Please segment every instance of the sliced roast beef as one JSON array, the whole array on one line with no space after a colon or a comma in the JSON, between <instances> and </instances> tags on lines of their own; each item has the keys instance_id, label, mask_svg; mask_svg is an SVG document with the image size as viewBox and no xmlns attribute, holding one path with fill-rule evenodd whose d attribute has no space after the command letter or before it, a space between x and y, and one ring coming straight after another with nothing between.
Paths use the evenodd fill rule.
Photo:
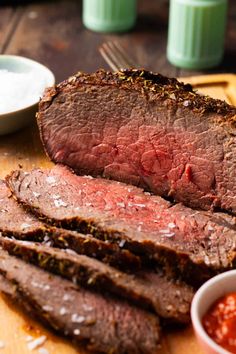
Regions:
<instances>
[{"instance_id":1,"label":"sliced roast beef","mask_svg":"<svg viewBox=\"0 0 236 354\"><path fill-rule=\"evenodd\" d=\"M162 274L143 270L131 275L119 271L112 267L94 259L66 250L55 249L44 245L25 241L20 241L4 237L0 237L0 245L11 254L22 257L26 262L30 262L49 271L63 276L80 285L98 290L104 292L112 293L119 297L123 297L142 307L154 310L156 313L169 322L174 322L185 323L189 321L189 311L192 298L194 293L192 288L182 282L170 280Z\"/></svg>"},{"instance_id":2,"label":"sliced roast beef","mask_svg":"<svg viewBox=\"0 0 236 354\"><path fill-rule=\"evenodd\" d=\"M135 270L141 268L141 261L140 257L132 253L128 250L120 248L117 244L113 243L109 243L101 240L94 237L90 234L82 234L78 232L54 227L50 227L52 228L48 228L48 232L44 239L51 246L61 248L72 249L77 253L86 255L100 260L113 266L130 271ZM31 240L36 241L35 239L31 238Z\"/></svg>"},{"instance_id":3,"label":"sliced roast beef","mask_svg":"<svg viewBox=\"0 0 236 354\"><path fill-rule=\"evenodd\" d=\"M91 233L96 237L115 242L122 248L126 248L137 254L166 266L171 271L181 275L188 281L198 284L217 273L235 267L236 234L233 217L222 214L193 210L180 204L172 205L160 197L147 194L140 188L105 179L77 176L64 166L56 166L50 170L42 170L36 169L30 172L15 171L7 179L8 184L18 200L38 215L42 215L49 222L61 226L80 230Z\"/></svg>"},{"instance_id":4,"label":"sliced roast beef","mask_svg":"<svg viewBox=\"0 0 236 354\"><path fill-rule=\"evenodd\" d=\"M8 234L16 236L16 238L19 234L21 238L27 237L38 237L38 239L43 239L44 233L46 230L46 226L39 220L31 214L26 212L23 208L18 205L11 192L4 181L0 179L0 232L7 235Z\"/></svg>"},{"instance_id":5,"label":"sliced roast beef","mask_svg":"<svg viewBox=\"0 0 236 354\"><path fill-rule=\"evenodd\" d=\"M111 74L101 70L91 75L79 73L55 87L47 90L40 104L38 116L38 124L43 144L48 155L54 162L68 165L80 174L100 175L128 183L132 183L162 196L169 196L190 206L204 209L219 208L236 213L236 174L234 168L236 161L235 133L236 109L225 102L195 93L190 85L185 85L174 79L169 79L158 74L137 70L130 70Z\"/></svg>"},{"instance_id":6,"label":"sliced roast beef","mask_svg":"<svg viewBox=\"0 0 236 354\"><path fill-rule=\"evenodd\" d=\"M86 235L71 231L49 226L36 218L36 217L22 208L13 197L9 189L6 185L4 181L0 180L0 232L4 235L14 236L15 238L28 240L49 242L53 246L61 248L70 248L81 254L85 254L99 259L105 262L122 268L131 269L137 269L140 265L140 259L126 250L121 250L118 245L104 242L95 238L88 234ZM36 191L33 195L37 196Z\"/></svg>"},{"instance_id":7,"label":"sliced roast beef","mask_svg":"<svg viewBox=\"0 0 236 354\"><path fill-rule=\"evenodd\" d=\"M40 269L12 256L9 256L7 252L0 250L0 272L5 279L5 282L0 282L0 289L15 299L24 304L31 315L34 314L39 318L61 333L72 338L76 343L80 343L90 350L101 353L135 353L152 354L157 351L157 345L160 337L159 330L159 325L157 317L143 310L137 308L125 302L81 288L77 287L70 282L57 276L53 276Z\"/></svg>"}]
</instances>

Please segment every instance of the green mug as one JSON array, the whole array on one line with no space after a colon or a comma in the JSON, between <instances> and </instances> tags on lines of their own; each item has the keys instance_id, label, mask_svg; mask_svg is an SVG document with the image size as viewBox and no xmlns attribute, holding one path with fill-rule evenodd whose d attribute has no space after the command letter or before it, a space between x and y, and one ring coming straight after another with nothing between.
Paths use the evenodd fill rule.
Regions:
<instances>
[{"instance_id":1,"label":"green mug","mask_svg":"<svg viewBox=\"0 0 236 354\"><path fill-rule=\"evenodd\" d=\"M130 29L135 25L136 17L136 6L137 0L83 0L83 12L82 16L84 25L89 29L99 32L121 32L126 31Z\"/></svg>"},{"instance_id":2,"label":"green mug","mask_svg":"<svg viewBox=\"0 0 236 354\"><path fill-rule=\"evenodd\" d=\"M224 51L224 42L226 22L227 6L227 0L170 0L169 23L167 53L168 60L174 65L181 68L192 69L204 69L216 66L221 62Z\"/></svg>"}]
</instances>

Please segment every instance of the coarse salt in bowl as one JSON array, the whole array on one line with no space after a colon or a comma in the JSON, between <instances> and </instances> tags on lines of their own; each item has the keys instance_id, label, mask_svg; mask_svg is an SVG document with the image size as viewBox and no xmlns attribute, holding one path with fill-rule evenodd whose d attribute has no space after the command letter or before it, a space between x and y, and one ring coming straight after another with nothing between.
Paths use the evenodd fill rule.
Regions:
<instances>
[{"instance_id":1,"label":"coarse salt in bowl","mask_svg":"<svg viewBox=\"0 0 236 354\"><path fill-rule=\"evenodd\" d=\"M29 124L35 116L37 110L40 97L41 98L46 87L53 86L55 83L55 78L52 72L45 66L37 62L27 58L11 55L0 55L0 83L1 81L0 90L0 135L7 134L17 130Z\"/></svg>"}]
</instances>

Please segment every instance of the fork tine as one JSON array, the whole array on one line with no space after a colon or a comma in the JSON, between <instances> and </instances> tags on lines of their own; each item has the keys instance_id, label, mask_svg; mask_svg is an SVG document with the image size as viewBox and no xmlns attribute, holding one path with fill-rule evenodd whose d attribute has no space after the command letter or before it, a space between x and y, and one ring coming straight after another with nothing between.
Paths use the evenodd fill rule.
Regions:
<instances>
[{"instance_id":1,"label":"fork tine","mask_svg":"<svg viewBox=\"0 0 236 354\"><path fill-rule=\"evenodd\" d=\"M112 61L114 67L116 67L116 70L127 67L126 61L125 63L123 59L123 58L117 50L113 45L113 42L108 42L103 44L103 48L106 53L107 56L109 56L109 60ZM109 65L109 62L108 63Z\"/></svg>"},{"instance_id":2,"label":"fork tine","mask_svg":"<svg viewBox=\"0 0 236 354\"><path fill-rule=\"evenodd\" d=\"M116 41L112 43L114 44L113 45L121 55L122 56L123 56L124 61L127 63L128 67L133 67L133 68L137 66L134 62L132 58L128 56L123 47Z\"/></svg>"},{"instance_id":3,"label":"fork tine","mask_svg":"<svg viewBox=\"0 0 236 354\"><path fill-rule=\"evenodd\" d=\"M104 47L105 46L101 46L99 49L99 51L105 61L110 67L113 71L117 71L119 70L119 66L117 66L117 65L111 58Z\"/></svg>"},{"instance_id":4,"label":"fork tine","mask_svg":"<svg viewBox=\"0 0 236 354\"><path fill-rule=\"evenodd\" d=\"M109 51L110 55L112 58L115 63L116 61L116 63L119 68L120 69L124 69L128 67L128 65L124 59L122 55L117 49L113 42L108 42L107 45L107 47Z\"/></svg>"},{"instance_id":5,"label":"fork tine","mask_svg":"<svg viewBox=\"0 0 236 354\"><path fill-rule=\"evenodd\" d=\"M125 69L126 68L135 67L134 63L133 62L128 56L125 52L123 48L116 42L107 42L102 45L99 49L99 50L101 54L104 59L112 69L113 70Z\"/></svg>"},{"instance_id":6,"label":"fork tine","mask_svg":"<svg viewBox=\"0 0 236 354\"><path fill-rule=\"evenodd\" d=\"M108 42L107 45L108 48L111 56L116 63L119 68L120 69L124 69L129 67L129 64L125 59L122 54L117 48L114 42Z\"/></svg>"}]
</instances>

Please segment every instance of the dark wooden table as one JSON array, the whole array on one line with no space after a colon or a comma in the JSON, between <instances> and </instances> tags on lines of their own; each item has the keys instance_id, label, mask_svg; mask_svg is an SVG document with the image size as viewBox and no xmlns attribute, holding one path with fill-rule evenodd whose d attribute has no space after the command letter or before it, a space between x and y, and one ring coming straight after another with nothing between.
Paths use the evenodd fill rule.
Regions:
<instances>
[{"instance_id":1,"label":"dark wooden table","mask_svg":"<svg viewBox=\"0 0 236 354\"><path fill-rule=\"evenodd\" d=\"M171 76L197 75L196 72L181 71L168 63L166 57L166 47L168 12L168 0L139 0L139 14L136 27L132 32L120 35L108 35L94 33L84 28L81 21L81 0L44 1L31 3L23 5L9 5L10 1L4 6L0 6L0 53L23 55L39 61L46 65L55 73L57 81L61 81L79 70L91 72L101 67L109 69L98 53L98 46L105 41L109 40L118 39L121 43L142 67ZM6 343L6 348L2 351L6 354L29 354L25 339L28 334L35 336L46 335L48 339L45 345L50 354L68 354L85 353L81 350L77 350L60 338L52 335L37 323L33 322L30 316L23 316L22 312L10 303L0 295L0 339ZM7 136L0 137L0 177L2 178L13 169L19 168L30 169L37 166L42 167L50 166L50 162L46 157L40 141L35 122L28 128ZM202 354L190 327L182 330L164 333L162 337L162 346L158 354L180 354L185 353ZM231 0L230 5L225 58L221 66L211 72L236 72L236 28L234 23L236 18L236 1ZM4 0L0 0L1 5Z\"/></svg>"},{"instance_id":2,"label":"dark wooden table","mask_svg":"<svg viewBox=\"0 0 236 354\"><path fill-rule=\"evenodd\" d=\"M5 6L0 6L0 52L3 53L23 55L39 61L48 66L55 73L57 82L79 70L91 72L101 67L108 68L98 53L98 47L102 42L113 39L118 39L121 43L142 67L171 76L178 76L195 75L199 72L189 72L178 69L167 62L166 51L168 20L168 12L169 0L139 0L137 25L131 32L119 35L113 34L101 34L92 32L84 28L81 20L82 0L64 0L29 2L15 1L15 5L9 0ZM207 72L236 72L236 1L230 0L229 6L225 58L220 67Z\"/></svg>"}]
</instances>

